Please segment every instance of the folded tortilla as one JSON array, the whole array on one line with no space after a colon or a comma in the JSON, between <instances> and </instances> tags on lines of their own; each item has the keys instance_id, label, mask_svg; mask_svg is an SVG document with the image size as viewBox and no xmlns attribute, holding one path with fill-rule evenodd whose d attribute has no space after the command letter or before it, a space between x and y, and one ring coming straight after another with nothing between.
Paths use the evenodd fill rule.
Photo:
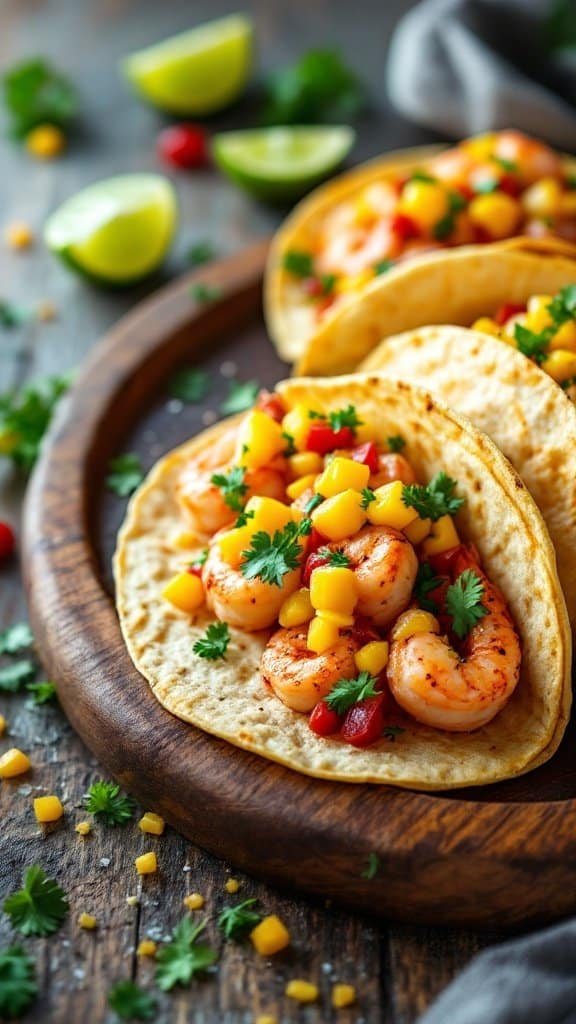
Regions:
<instances>
[{"instance_id":1,"label":"folded tortilla","mask_svg":"<svg viewBox=\"0 0 576 1024\"><path fill-rule=\"evenodd\" d=\"M191 647L212 619L205 609L191 617L179 612L160 596L164 586L194 555L173 548L171 540L183 527L174 487L185 462L212 444L229 425L230 420L205 432L160 460L131 501L118 541L115 562L118 613L129 653L160 703L174 715L237 746L308 775L346 782L368 782L435 790L490 783L526 772L551 756L562 738L570 708L571 635L550 539L538 509L520 479L492 442L462 417L417 388L376 375L360 375L333 379L288 380L277 387L288 408L301 401L324 413L352 403L379 440L401 432L407 443L406 454L424 481L443 469L458 481L458 491L468 499L456 518L461 537L477 544L488 576L501 587L519 630L523 651L521 679L509 703L486 727L469 734L440 732L413 721L394 741L383 739L367 749L357 749L334 737L321 738L311 733L307 717L284 706L264 685L259 674L259 662L268 634L249 634L233 629L226 659L208 663L195 655Z\"/></svg>"}]
</instances>

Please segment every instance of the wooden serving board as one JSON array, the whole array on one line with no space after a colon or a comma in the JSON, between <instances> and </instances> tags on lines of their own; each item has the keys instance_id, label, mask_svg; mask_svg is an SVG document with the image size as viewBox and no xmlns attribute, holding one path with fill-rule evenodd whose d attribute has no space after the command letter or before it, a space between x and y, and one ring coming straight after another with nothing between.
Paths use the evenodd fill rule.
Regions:
<instances>
[{"instance_id":1,"label":"wooden serving board","mask_svg":"<svg viewBox=\"0 0 576 1024\"><path fill-rule=\"evenodd\" d=\"M72 724L105 767L147 807L157 811L190 840L252 874L370 912L413 922L508 927L556 918L576 909L576 767L574 726L551 762L527 776L494 786L438 795L367 785L340 784L308 778L213 738L174 718L159 705L125 651L114 608L111 557L126 503L105 491L104 478L109 459L124 450L138 450L146 467L212 420L227 389L226 373L270 385L287 373L267 339L261 313L261 282L267 244L262 243L236 257L170 284L124 318L94 350L60 413L28 492L25 521L25 571L32 624L47 671L57 682L60 700ZM176 368L198 362L212 373L215 388L201 406L182 406L167 397L166 381ZM194 277L222 289L219 302L202 306L193 301L189 287ZM363 878L370 854L377 854L379 868L374 878Z\"/></svg>"}]
</instances>

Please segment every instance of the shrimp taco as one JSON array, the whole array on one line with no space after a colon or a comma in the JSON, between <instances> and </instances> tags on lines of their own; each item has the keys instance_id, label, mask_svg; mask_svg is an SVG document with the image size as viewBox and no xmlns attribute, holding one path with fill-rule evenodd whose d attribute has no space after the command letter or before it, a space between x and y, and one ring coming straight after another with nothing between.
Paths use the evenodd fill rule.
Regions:
<instances>
[{"instance_id":1,"label":"shrimp taco","mask_svg":"<svg viewBox=\"0 0 576 1024\"><path fill-rule=\"evenodd\" d=\"M303 773L335 780L440 789L488 783L523 773L549 758L560 742L569 715L571 637L550 538L534 502L513 469L489 439L426 392L380 376L358 375L335 380L301 379L281 383L274 394L263 393L253 410L208 430L162 459L133 498L119 538L115 561L118 613L130 655L162 705L175 715L218 737Z\"/></svg>"},{"instance_id":2,"label":"shrimp taco","mask_svg":"<svg viewBox=\"0 0 576 1024\"><path fill-rule=\"evenodd\" d=\"M404 263L415 259L427 261L439 252L456 247L515 247L518 236L525 236L540 247L575 253L576 234L576 166L574 160L554 152L544 144L515 131L501 131L463 141L453 149L404 151L375 160L317 189L295 209L276 236L270 254L265 287L265 302L269 331L282 357L292 362L303 358L312 335L362 296L365 311L378 304L379 291L401 274ZM329 364L315 372L345 372L366 353L354 353L354 318L338 354L342 362L334 368ZM329 362L332 357L327 350L323 355Z\"/></svg>"}]
</instances>

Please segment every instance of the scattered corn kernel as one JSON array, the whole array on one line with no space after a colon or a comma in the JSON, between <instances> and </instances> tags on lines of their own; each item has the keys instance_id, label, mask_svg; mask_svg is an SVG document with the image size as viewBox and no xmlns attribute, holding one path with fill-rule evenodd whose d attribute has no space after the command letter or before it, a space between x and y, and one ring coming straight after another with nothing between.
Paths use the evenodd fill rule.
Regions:
<instances>
[{"instance_id":1,"label":"scattered corn kernel","mask_svg":"<svg viewBox=\"0 0 576 1024\"><path fill-rule=\"evenodd\" d=\"M56 305L48 299L40 302L36 308L36 317L41 322L49 322L53 321L57 318L58 312Z\"/></svg>"},{"instance_id":2,"label":"scattered corn kernel","mask_svg":"<svg viewBox=\"0 0 576 1024\"><path fill-rule=\"evenodd\" d=\"M25 141L26 148L30 154L39 159L48 160L52 159L60 154L64 149L66 140L62 131L56 126L49 124L42 124L32 129L27 135Z\"/></svg>"},{"instance_id":3,"label":"scattered corn kernel","mask_svg":"<svg viewBox=\"0 0 576 1024\"><path fill-rule=\"evenodd\" d=\"M75 824L75 831L81 836L87 836L92 830L92 826L91 822L87 821L83 821Z\"/></svg>"},{"instance_id":4,"label":"scattered corn kernel","mask_svg":"<svg viewBox=\"0 0 576 1024\"><path fill-rule=\"evenodd\" d=\"M239 881L234 878L229 878L226 882L224 887L227 893L231 894L235 894L239 891L240 887Z\"/></svg>"},{"instance_id":5,"label":"scattered corn kernel","mask_svg":"<svg viewBox=\"0 0 576 1024\"><path fill-rule=\"evenodd\" d=\"M29 770L31 766L31 762L25 753L16 748L11 748L0 757L0 778L11 778L23 774Z\"/></svg>"},{"instance_id":6,"label":"scattered corn kernel","mask_svg":"<svg viewBox=\"0 0 576 1024\"><path fill-rule=\"evenodd\" d=\"M355 663L359 672L365 671L376 677L387 665L389 653L389 645L387 641L371 641L359 649L355 655Z\"/></svg>"},{"instance_id":7,"label":"scattered corn kernel","mask_svg":"<svg viewBox=\"0 0 576 1024\"><path fill-rule=\"evenodd\" d=\"M403 503L403 482L397 480L379 487L374 491L375 500L369 503L367 510L368 519L374 525L391 527L401 530L418 518L418 513Z\"/></svg>"},{"instance_id":8,"label":"scattered corn kernel","mask_svg":"<svg viewBox=\"0 0 576 1024\"><path fill-rule=\"evenodd\" d=\"M310 599L310 591L306 588L302 588L297 591L286 598L281 606L279 614L279 624L285 628L289 628L303 624L309 621L314 616L314 611Z\"/></svg>"},{"instance_id":9,"label":"scattered corn kernel","mask_svg":"<svg viewBox=\"0 0 576 1024\"><path fill-rule=\"evenodd\" d=\"M328 565L315 568L311 575L310 582L310 598L313 608L318 610L338 612L350 616L356 605L358 598L358 590L355 573L349 568L342 566L332 566Z\"/></svg>"},{"instance_id":10,"label":"scattered corn kernel","mask_svg":"<svg viewBox=\"0 0 576 1024\"><path fill-rule=\"evenodd\" d=\"M339 638L339 630L338 626L316 616L310 622L307 637L307 648L315 653L320 654L336 644Z\"/></svg>"},{"instance_id":11,"label":"scattered corn kernel","mask_svg":"<svg viewBox=\"0 0 576 1024\"><path fill-rule=\"evenodd\" d=\"M20 249L27 248L33 243L33 234L29 226L24 222L14 222L8 225L5 230L5 239L8 246L13 249Z\"/></svg>"},{"instance_id":12,"label":"scattered corn kernel","mask_svg":"<svg viewBox=\"0 0 576 1024\"><path fill-rule=\"evenodd\" d=\"M318 618L325 622L333 624L340 628L348 628L354 625L355 620L353 615L331 610L318 610L316 614Z\"/></svg>"},{"instance_id":13,"label":"scattered corn kernel","mask_svg":"<svg viewBox=\"0 0 576 1024\"><path fill-rule=\"evenodd\" d=\"M521 208L517 200L502 191L493 193L478 195L471 202L468 208L468 214L474 225L483 229L494 239L500 239L513 235L518 225L521 215Z\"/></svg>"},{"instance_id":14,"label":"scattered corn kernel","mask_svg":"<svg viewBox=\"0 0 576 1024\"><path fill-rule=\"evenodd\" d=\"M451 516L445 515L432 524L431 532L429 536L423 543L423 551L426 556L436 555L448 550L456 546L460 543L457 531Z\"/></svg>"},{"instance_id":15,"label":"scattered corn kernel","mask_svg":"<svg viewBox=\"0 0 576 1024\"><path fill-rule=\"evenodd\" d=\"M184 907L188 910L192 911L200 909L204 906L204 898L198 893L193 893L184 897L183 902Z\"/></svg>"},{"instance_id":16,"label":"scattered corn kernel","mask_svg":"<svg viewBox=\"0 0 576 1024\"><path fill-rule=\"evenodd\" d=\"M398 617L391 632L391 638L392 642L401 641L419 633L439 633L440 629L438 621L430 612L420 609L408 609Z\"/></svg>"},{"instance_id":17,"label":"scattered corn kernel","mask_svg":"<svg viewBox=\"0 0 576 1024\"><path fill-rule=\"evenodd\" d=\"M500 335L500 330L499 326L495 321L488 317L481 317L472 324L472 330L491 335L498 338Z\"/></svg>"},{"instance_id":18,"label":"scattered corn kernel","mask_svg":"<svg viewBox=\"0 0 576 1024\"><path fill-rule=\"evenodd\" d=\"M278 1018L272 1015L265 1014L263 1015L258 1015L254 1020L254 1024L278 1024Z\"/></svg>"},{"instance_id":19,"label":"scattered corn kernel","mask_svg":"<svg viewBox=\"0 0 576 1024\"><path fill-rule=\"evenodd\" d=\"M418 545L430 534L432 526L432 521L429 519L423 519L417 518L404 529L404 534L411 544Z\"/></svg>"},{"instance_id":20,"label":"scattered corn kernel","mask_svg":"<svg viewBox=\"0 0 576 1024\"><path fill-rule=\"evenodd\" d=\"M338 541L353 535L362 527L366 518L366 512L362 507L362 495L357 491L348 489L328 499L312 512L312 521L315 528L329 540Z\"/></svg>"},{"instance_id":21,"label":"scattered corn kernel","mask_svg":"<svg viewBox=\"0 0 576 1024\"><path fill-rule=\"evenodd\" d=\"M356 990L354 986L348 984L338 983L333 986L331 997L332 1006L337 1009L344 1008L353 1005L356 1001Z\"/></svg>"},{"instance_id":22,"label":"scattered corn kernel","mask_svg":"<svg viewBox=\"0 0 576 1024\"><path fill-rule=\"evenodd\" d=\"M252 533L259 530L272 534L278 530L282 530L292 519L291 510L287 505L273 498L257 496L252 496L245 506L245 513L255 513L249 524L249 528Z\"/></svg>"},{"instance_id":23,"label":"scattered corn kernel","mask_svg":"<svg viewBox=\"0 0 576 1024\"><path fill-rule=\"evenodd\" d=\"M576 376L576 353L565 350L558 349L551 352L541 365L541 368L560 384L572 377Z\"/></svg>"},{"instance_id":24,"label":"scattered corn kernel","mask_svg":"<svg viewBox=\"0 0 576 1024\"><path fill-rule=\"evenodd\" d=\"M314 473L313 474L305 475L288 485L286 492L289 498L293 501L297 500L304 492L310 488L314 488L318 476Z\"/></svg>"},{"instance_id":25,"label":"scattered corn kernel","mask_svg":"<svg viewBox=\"0 0 576 1024\"><path fill-rule=\"evenodd\" d=\"M317 474L321 472L324 465L322 457L318 453L307 451L301 451L288 458L288 462L291 476L295 479L313 474Z\"/></svg>"},{"instance_id":26,"label":"scattered corn kernel","mask_svg":"<svg viewBox=\"0 0 576 1024\"><path fill-rule=\"evenodd\" d=\"M286 439L283 435L283 430L282 426L261 410L253 409L245 417L239 427L236 454L236 460L239 465L252 469L257 469L270 463L272 459L286 449Z\"/></svg>"},{"instance_id":27,"label":"scattered corn kernel","mask_svg":"<svg viewBox=\"0 0 576 1024\"><path fill-rule=\"evenodd\" d=\"M126 902L128 906L133 907L138 906L139 902L139 899L137 895L130 895L126 898Z\"/></svg>"},{"instance_id":28,"label":"scattered corn kernel","mask_svg":"<svg viewBox=\"0 0 576 1024\"><path fill-rule=\"evenodd\" d=\"M140 820L139 819L138 826L142 832L157 835L162 835L165 828L165 823L162 817L152 812L146 812Z\"/></svg>"},{"instance_id":29,"label":"scattered corn kernel","mask_svg":"<svg viewBox=\"0 0 576 1024\"><path fill-rule=\"evenodd\" d=\"M560 184L555 178L544 177L525 190L521 198L522 205L529 214L535 217L542 218L553 217L559 212L562 198L562 189Z\"/></svg>"},{"instance_id":30,"label":"scattered corn kernel","mask_svg":"<svg viewBox=\"0 0 576 1024\"><path fill-rule=\"evenodd\" d=\"M556 332L549 345L551 350L560 349L565 350L576 351L576 321L572 320L565 322Z\"/></svg>"},{"instance_id":31,"label":"scattered corn kernel","mask_svg":"<svg viewBox=\"0 0 576 1024\"><path fill-rule=\"evenodd\" d=\"M142 875L154 873L157 871L158 864L157 863L157 858L155 852L151 851L141 855L135 859L135 866L138 874Z\"/></svg>"},{"instance_id":32,"label":"scattered corn kernel","mask_svg":"<svg viewBox=\"0 0 576 1024\"><path fill-rule=\"evenodd\" d=\"M33 800L34 813L39 823L48 823L57 821L64 815L64 808L59 798L55 794L42 797L38 797Z\"/></svg>"},{"instance_id":33,"label":"scattered corn kernel","mask_svg":"<svg viewBox=\"0 0 576 1024\"><path fill-rule=\"evenodd\" d=\"M306 449L307 442L310 431L311 421L309 414L309 408L302 403L298 403L284 416L281 426L282 432L288 434L293 438L296 449L300 452Z\"/></svg>"},{"instance_id":34,"label":"scattered corn kernel","mask_svg":"<svg viewBox=\"0 0 576 1024\"><path fill-rule=\"evenodd\" d=\"M294 979L286 984L285 992L286 996L293 999L298 1002L303 1003L310 1003L314 1002L318 999L319 993L318 987L314 983L299 979Z\"/></svg>"},{"instance_id":35,"label":"scattered corn kernel","mask_svg":"<svg viewBox=\"0 0 576 1024\"><path fill-rule=\"evenodd\" d=\"M154 957L157 950L157 944L154 940L146 939L140 942L136 950L137 957Z\"/></svg>"},{"instance_id":36,"label":"scattered corn kernel","mask_svg":"<svg viewBox=\"0 0 576 1024\"><path fill-rule=\"evenodd\" d=\"M202 581L195 573L182 572L173 578L162 592L162 596L177 608L186 613L191 613L197 610L204 602L204 590Z\"/></svg>"},{"instance_id":37,"label":"scattered corn kernel","mask_svg":"<svg viewBox=\"0 0 576 1024\"><path fill-rule=\"evenodd\" d=\"M251 941L259 954L263 956L269 956L278 952L287 947L290 943L290 933L280 918L276 915L270 915L263 918L250 934Z\"/></svg>"},{"instance_id":38,"label":"scattered corn kernel","mask_svg":"<svg viewBox=\"0 0 576 1024\"><path fill-rule=\"evenodd\" d=\"M244 526L231 529L223 533L217 538L217 542L221 557L227 564L233 567L237 567L240 563L243 550L249 548L253 531L252 526Z\"/></svg>"},{"instance_id":39,"label":"scattered corn kernel","mask_svg":"<svg viewBox=\"0 0 576 1024\"><path fill-rule=\"evenodd\" d=\"M368 466L354 460L340 456L336 456L330 462L323 472L316 480L314 487L316 492L322 494L325 498L329 498L349 489L359 491L368 486L370 471Z\"/></svg>"},{"instance_id":40,"label":"scattered corn kernel","mask_svg":"<svg viewBox=\"0 0 576 1024\"><path fill-rule=\"evenodd\" d=\"M86 930L92 930L96 929L97 925L97 920L94 916L89 914L83 911L79 916L78 921L79 926Z\"/></svg>"},{"instance_id":41,"label":"scattered corn kernel","mask_svg":"<svg viewBox=\"0 0 576 1024\"><path fill-rule=\"evenodd\" d=\"M4 735L5 732L7 727L7 721L3 715L0 715L0 736Z\"/></svg>"},{"instance_id":42,"label":"scattered corn kernel","mask_svg":"<svg viewBox=\"0 0 576 1024\"><path fill-rule=\"evenodd\" d=\"M414 180L407 181L402 190L399 205L399 210L416 222L423 231L430 231L447 214L449 206L448 194L446 189L440 183Z\"/></svg>"}]
</instances>

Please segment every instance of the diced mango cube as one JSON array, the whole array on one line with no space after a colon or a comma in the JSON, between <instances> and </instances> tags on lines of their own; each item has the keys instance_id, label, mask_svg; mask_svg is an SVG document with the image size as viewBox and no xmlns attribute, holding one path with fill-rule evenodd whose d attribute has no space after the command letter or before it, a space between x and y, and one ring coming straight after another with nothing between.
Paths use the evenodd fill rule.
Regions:
<instances>
[{"instance_id":1,"label":"diced mango cube","mask_svg":"<svg viewBox=\"0 0 576 1024\"><path fill-rule=\"evenodd\" d=\"M318 987L314 983L299 979L293 979L285 986L285 994L296 1001L305 1004L314 1002L318 999L319 993Z\"/></svg>"},{"instance_id":2,"label":"diced mango cube","mask_svg":"<svg viewBox=\"0 0 576 1024\"><path fill-rule=\"evenodd\" d=\"M39 823L48 823L57 821L64 815L64 808L59 798L55 794L42 797L38 797L33 800L34 813Z\"/></svg>"},{"instance_id":3,"label":"diced mango cube","mask_svg":"<svg viewBox=\"0 0 576 1024\"><path fill-rule=\"evenodd\" d=\"M355 574L352 569L342 566L335 566L325 565L313 570L310 580L310 599L313 608L317 610L327 610L341 613L345 615L351 615L356 605L358 598L358 589Z\"/></svg>"},{"instance_id":4,"label":"diced mango cube","mask_svg":"<svg viewBox=\"0 0 576 1024\"><path fill-rule=\"evenodd\" d=\"M83 821L75 824L75 830L80 836L84 837L90 834L92 830L92 826L91 822L87 821Z\"/></svg>"},{"instance_id":5,"label":"diced mango cube","mask_svg":"<svg viewBox=\"0 0 576 1024\"><path fill-rule=\"evenodd\" d=\"M137 873L141 875L155 873L158 867L156 853L151 851L141 855L135 859L135 865Z\"/></svg>"},{"instance_id":6,"label":"diced mango cube","mask_svg":"<svg viewBox=\"0 0 576 1024\"><path fill-rule=\"evenodd\" d=\"M387 665L389 653L389 643L386 641L370 641L358 650L355 655L355 663L359 672L367 672L371 675L378 676Z\"/></svg>"},{"instance_id":7,"label":"diced mango cube","mask_svg":"<svg viewBox=\"0 0 576 1024\"><path fill-rule=\"evenodd\" d=\"M3 715L0 715L0 736L4 735L5 732L7 727L7 721Z\"/></svg>"},{"instance_id":8,"label":"diced mango cube","mask_svg":"<svg viewBox=\"0 0 576 1024\"><path fill-rule=\"evenodd\" d=\"M431 533L423 542L423 551L426 556L436 555L455 547L460 543L457 531L451 516L446 514L432 524Z\"/></svg>"},{"instance_id":9,"label":"diced mango cube","mask_svg":"<svg viewBox=\"0 0 576 1024\"><path fill-rule=\"evenodd\" d=\"M544 177L537 181L524 191L521 197L522 206L532 217L545 218L553 217L559 212L562 198L562 189L560 183L553 177Z\"/></svg>"},{"instance_id":10,"label":"diced mango cube","mask_svg":"<svg viewBox=\"0 0 576 1024\"><path fill-rule=\"evenodd\" d=\"M252 931L250 935L251 940L257 952L263 956L269 956L278 952L287 947L290 943L290 934L286 926L277 915L270 915L263 918L259 923Z\"/></svg>"},{"instance_id":11,"label":"diced mango cube","mask_svg":"<svg viewBox=\"0 0 576 1024\"><path fill-rule=\"evenodd\" d=\"M547 295L535 295L530 298L527 305L526 324L527 328L535 333L540 333L551 325L553 321L548 307L551 301L551 297Z\"/></svg>"},{"instance_id":12,"label":"diced mango cube","mask_svg":"<svg viewBox=\"0 0 576 1024\"><path fill-rule=\"evenodd\" d=\"M289 468L291 477L295 480L303 476L320 473L324 465L322 457L317 452L303 451L295 454L288 459Z\"/></svg>"},{"instance_id":13,"label":"diced mango cube","mask_svg":"<svg viewBox=\"0 0 576 1024\"><path fill-rule=\"evenodd\" d=\"M195 573L183 572L175 576L167 585L162 592L163 597L181 611L189 614L197 610L204 602L204 591L201 579Z\"/></svg>"},{"instance_id":14,"label":"diced mango cube","mask_svg":"<svg viewBox=\"0 0 576 1024\"><path fill-rule=\"evenodd\" d=\"M330 462L323 472L316 480L314 487L315 491L327 498L334 496L349 489L360 491L368 486L370 475L370 468L366 465L351 459L336 455Z\"/></svg>"},{"instance_id":15,"label":"diced mango cube","mask_svg":"<svg viewBox=\"0 0 576 1024\"><path fill-rule=\"evenodd\" d=\"M248 526L238 527L224 532L217 537L217 542L221 558L230 566L236 567L240 564L242 552L248 549L254 532L252 526Z\"/></svg>"},{"instance_id":16,"label":"diced mango cube","mask_svg":"<svg viewBox=\"0 0 576 1024\"><path fill-rule=\"evenodd\" d=\"M286 448L286 439L283 435L283 427L260 409L252 409L245 417L239 427L236 454L236 462L240 465L252 469L257 469L268 464Z\"/></svg>"},{"instance_id":17,"label":"diced mango cube","mask_svg":"<svg viewBox=\"0 0 576 1024\"><path fill-rule=\"evenodd\" d=\"M550 350L560 349L576 352L576 320L569 320L560 326L549 343Z\"/></svg>"},{"instance_id":18,"label":"diced mango cube","mask_svg":"<svg viewBox=\"0 0 576 1024\"><path fill-rule=\"evenodd\" d=\"M79 926L83 929L88 930L92 930L96 929L97 925L97 919L93 915L83 912L79 915L78 922Z\"/></svg>"},{"instance_id":19,"label":"diced mango cube","mask_svg":"<svg viewBox=\"0 0 576 1024\"><path fill-rule=\"evenodd\" d=\"M344 1008L353 1005L356 1001L356 988L350 984L338 983L332 987L331 1000L332 1006L336 1009Z\"/></svg>"},{"instance_id":20,"label":"diced mango cube","mask_svg":"<svg viewBox=\"0 0 576 1024\"><path fill-rule=\"evenodd\" d=\"M330 540L339 541L351 536L358 532L365 522L366 512L362 507L362 495L357 491L348 489L328 499L312 512L312 521L314 526L322 535Z\"/></svg>"},{"instance_id":21,"label":"diced mango cube","mask_svg":"<svg viewBox=\"0 0 576 1024\"><path fill-rule=\"evenodd\" d=\"M500 336L500 327L495 321L488 317L483 316L476 320L472 325L471 329L483 333L499 338Z\"/></svg>"},{"instance_id":22,"label":"diced mango cube","mask_svg":"<svg viewBox=\"0 0 576 1024\"><path fill-rule=\"evenodd\" d=\"M165 823L162 817L152 812L146 812L137 824L140 830L146 833L157 835L162 835L165 828Z\"/></svg>"},{"instance_id":23,"label":"diced mango cube","mask_svg":"<svg viewBox=\"0 0 576 1024\"><path fill-rule=\"evenodd\" d=\"M227 893L232 894L236 894L240 888L240 884L238 880L234 878L229 878L226 882L224 887Z\"/></svg>"},{"instance_id":24,"label":"diced mango cube","mask_svg":"<svg viewBox=\"0 0 576 1024\"><path fill-rule=\"evenodd\" d=\"M31 766L31 762L25 753L16 748L11 748L0 757L0 778L11 778L23 774L29 770Z\"/></svg>"},{"instance_id":25,"label":"diced mango cube","mask_svg":"<svg viewBox=\"0 0 576 1024\"><path fill-rule=\"evenodd\" d=\"M309 621L314 615L314 611L310 599L310 591L306 588L302 588L285 598L279 613L279 624L285 628L289 628L303 624Z\"/></svg>"},{"instance_id":26,"label":"diced mango cube","mask_svg":"<svg viewBox=\"0 0 576 1024\"><path fill-rule=\"evenodd\" d=\"M307 442L310 431L311 421L308 407L302 403L298 403L284 416L281 426L282 432L289 435L293 438L295 447L298 451L302 451L306 450Z\"/></svg>"},{"instance_id":27,"label":"diced mango cube","mask_svg":"<svg viewBox=\"0 0 576 1024\"><path fill-rule=\"evenodd\" d=\"M325 622L333 624L340 628L348 628L354 625L355 620L353 614L346 614L341 612L328 610L317 610L317 617Z\"/></svg>"},{"instance_id":28,"label":"diced mango cube","mask_svg":"<svg viewBox=\"0 0 576 1024\"><path fill-rule=\"evenodd\" d=\"M307 639L307 645L308 649L318 654L322 653L337 643L339 638L339 630L338 626L317 616L311 620L308 630Z\"/></svg>"},{"instance_id":29,"label":"diced mango cube","mask_svg":"<svg viewBox=\"0 0 576 1024\"><path fill-rule=\"evenodd\" d=\"M200 893L191 893L184 897L183 902L184 907L189 910L192 911L200 909L204 906L204 899Z\"/></svg>"},{"instance_id":30,"label":"diced mango cube","mask_svg":"<svg viewBox=\"0 0 576 1024\"><path fill-rule=\"evenodd\" d=\"M391 638L392 642L401 641L419 633L433 633L438 634L440 631L438 620L430 612L420 609L408 609L399 616L395 623L391 632Z\"/></svg>"},{"instance_id":31,"label":"diced mango cube","mask_svg":"<svg viewBox=\"0 0 576 1024\"><path fill-rule=\"evenodd\" d=\"M550 353L540 367L560 384L576 375L576 353L565 350L557 349Z\"/></svg>"},{"instance_id":32,"label":"diced mango cube","mask_svg":"<svg viewBox=\"0 0 576 1024\"><path fill-rule=\"evenodd\" d=\"M287 486L286 491L289 498L293 501L297 500L307 489L314 488L317 479L317 475L314 473L301 477Z\"/></svg>"},{"instance_id":33,"label":"diced mango cube","mask_svg":"<svg viewBox=\"0 0 576 1024\"><path fill-rule=\"evenodd\" d=\"M157 943L150 939L144 939L139 944L136 950L137 956L141 957L145 956L150 957L154 957L157 951Z\"/></svg>"},{"instance_id":34,"label":"diced mango cube","mask_svg":"<svg viewBox=\"0 0 576 1024\"><path fill-rule=\"evenodd\" d=\"M418 512L403 503L403 492L404 486L401 480L397 480L379 487L374 491L375 500L370 502L366 513L370 522L374 525L391 527L399 530L403 530L418 517Z\"/></svg>"},{"instance_id":35,"label":"diced mango cube","mask_svg":"<svg viewBox=\"0 0 576 1024\"><path fill-rule=\"evenodd\" d=\"M502 239L513 235L519 223L522 211L518 201L504 192L495 192L493 193L477 195L470 203L468 209L468 214L473 224L485 230L492 239Z\"/></svg>"},{"instance_id":36,"label":"diced mango cube","mask_svg":"<svg viewBox=\"0 0 576 1024\"><path fill-rule=\"evenodd\" d=\"M423 231L431 231L447 213L449 208L449 200L448 193L445 187L439 183L412 179L405 184L402 190L399 205L399 211L414 220Z\"/></svg>"},{"instance_id":37,"label":"diced mango cube","mask_svg":"<svg viewBox=\"0 0 576 1024\"><path fill-rule=\"evenodd\" d=\"M403 531L408 540L415 546L419 544L430 534L433 522L429 519L422 519L418 518L406 526Z\"/></svg>"},{"instance_id":38,"label":"diced mango cube","mask_svg":"<svg viewBox=\"0 0 576 1024\"><path fill-rule=\"evenodd\" d=\"M282 530L293 519L290 507L279 501L270 497L252 496L245 506L245 513L254 513L248 524L249 530L252 534L257 531L262 531L271 534L278 530Z\"/></svg>"},{"instance_id":39,"label":"diced mango cube","mask_svg":"<svg viewBox=\"0 0 576 1024\"><path fill-rule=\"evenodd\" d=\"M172 537L171 542L173 547L178 550L186 550L198 547L198 535L191 531L180 531Z\"/></svg>"}]
</instances>

